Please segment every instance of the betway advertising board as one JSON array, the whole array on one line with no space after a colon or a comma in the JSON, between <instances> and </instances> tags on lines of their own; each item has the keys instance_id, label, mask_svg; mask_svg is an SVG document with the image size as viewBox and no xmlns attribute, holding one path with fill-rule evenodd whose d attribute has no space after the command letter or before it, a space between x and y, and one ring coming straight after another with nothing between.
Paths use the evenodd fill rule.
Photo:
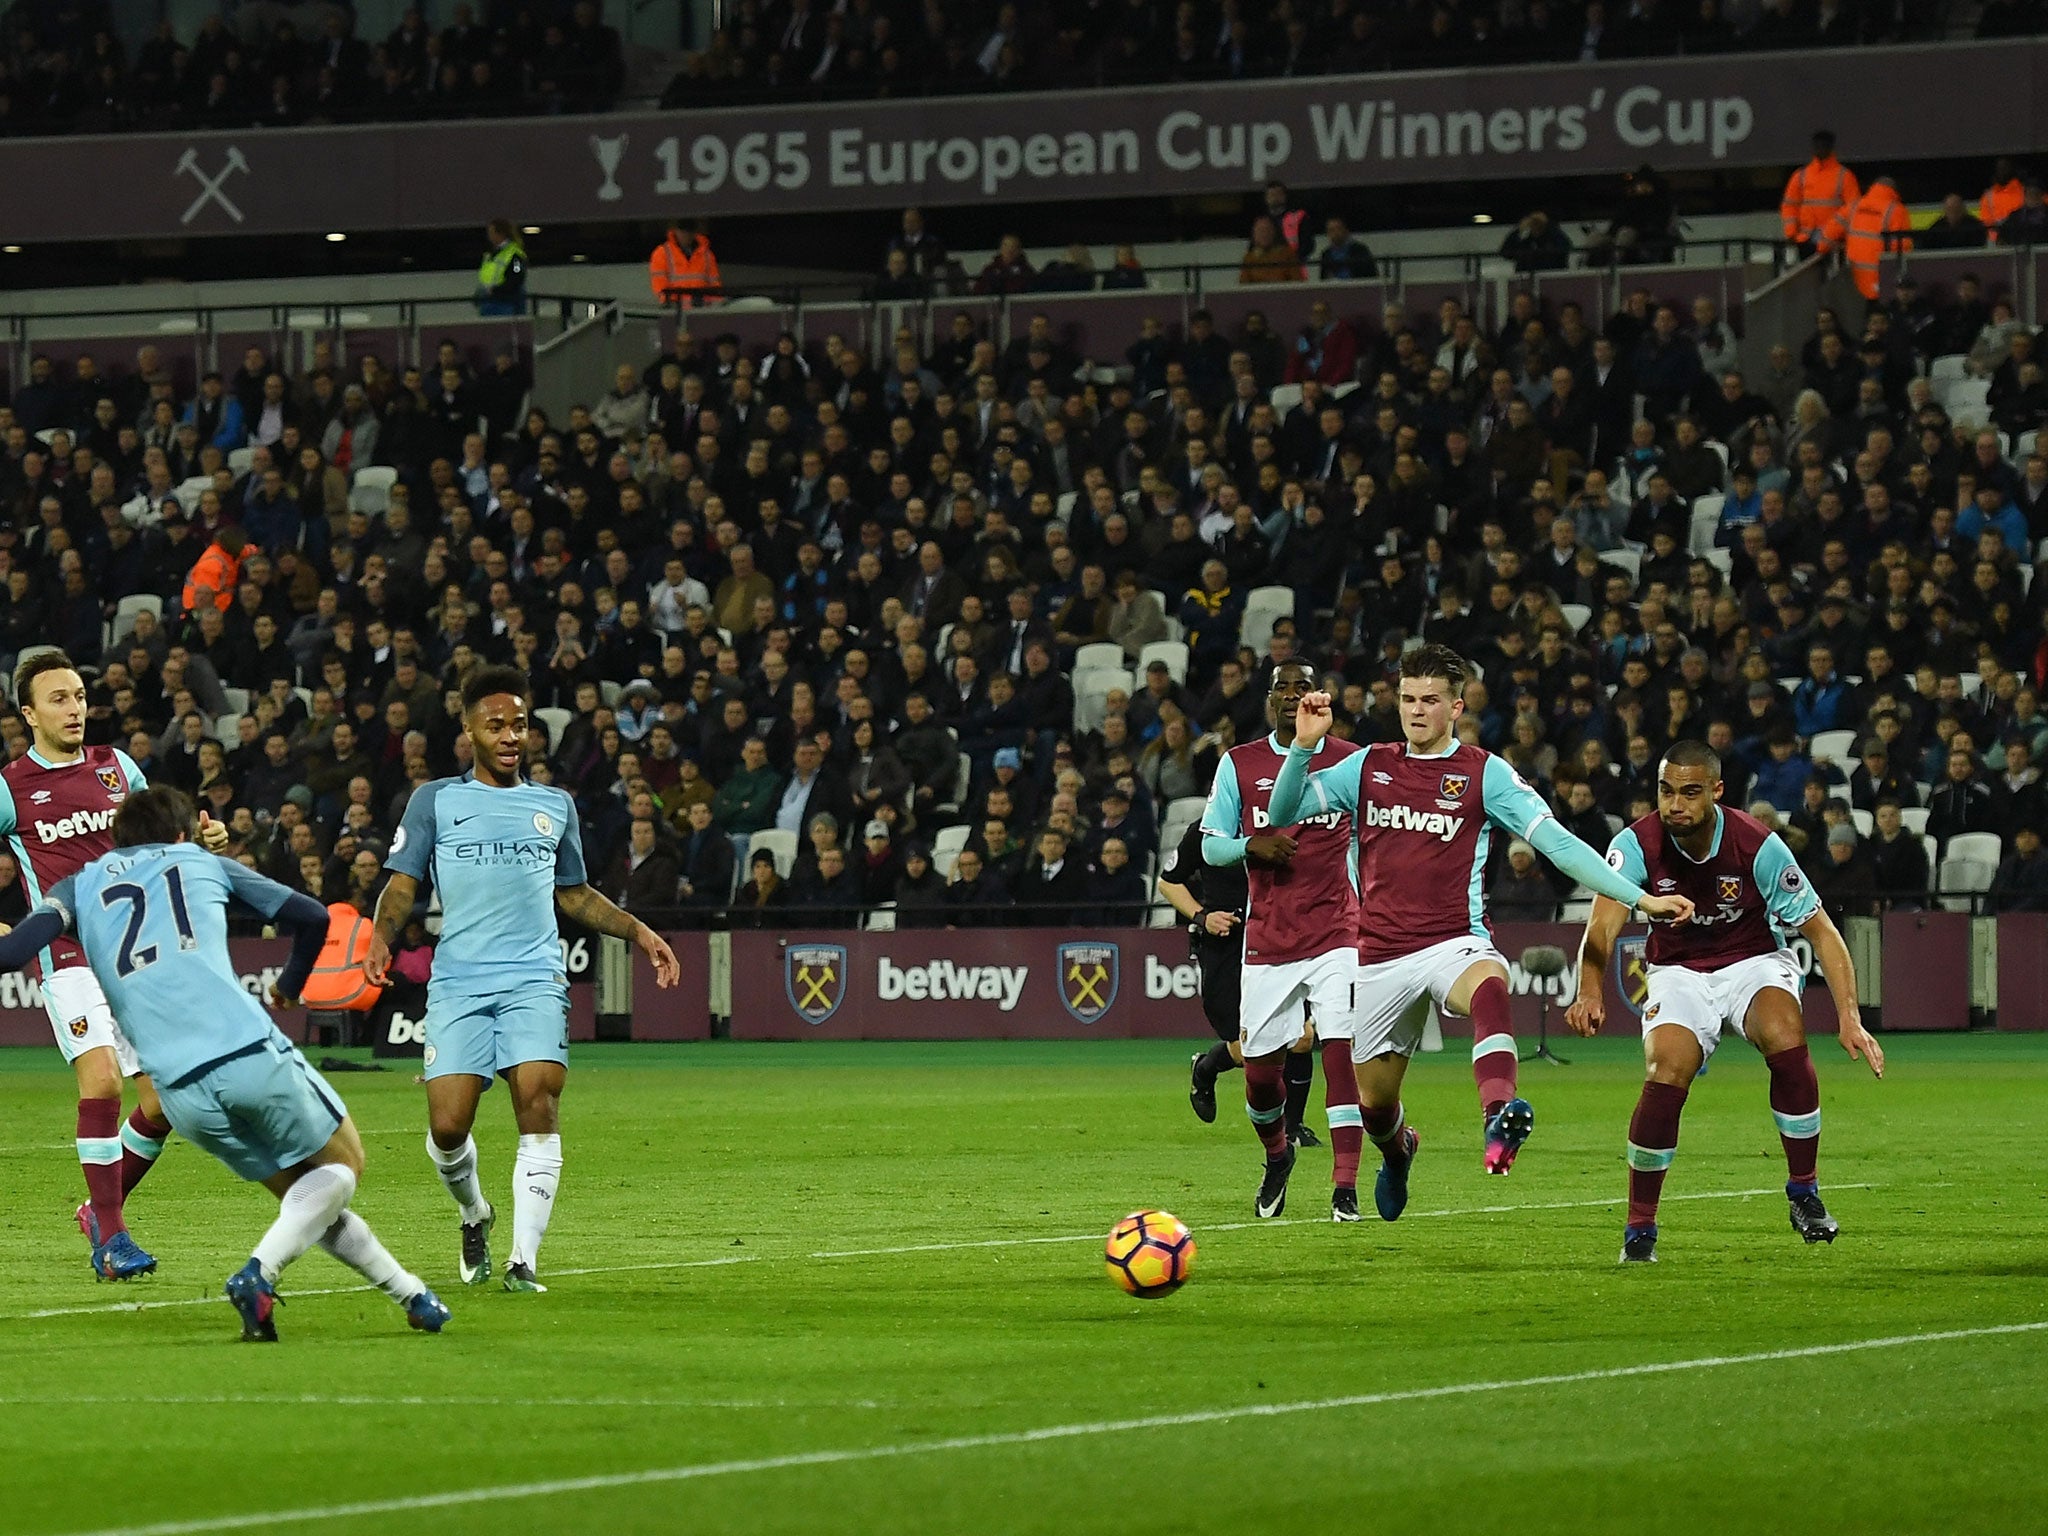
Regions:
<instances>
[{"instance_id":1,"label":"betway advertising board","mask_svg":"<svg viewBox=\"0 0 2048 1536\"><path fill-rule=\"evenodd\" d=\"M1209 1033L1199 1000L1200 977L1182 928L1165 929L998 929L949 931L734 933L732 1038L757 1040L1159 1038L1201 1038ZM1561 1010L1573 977L1531 977L1518 962L1524 948L1548 944L1575 952L1581 929L1556 924L1502 924L1496 935L1509 960L1517 1030L1534 1037L1545 998L1552 1000L1550 1029L1564 1034ZM1639 1030L1643 965L1640 942L1626 942L1611 971L1607 1033L1626 1036ZM1808 995L1810 1028L1831 1028L1834 1011L1818 985ZM1470 1034L1465 1020L1445 1019L1447 1035ZM636 992L636 1015L647 1004Z\"/></svg>"}]
</instances>

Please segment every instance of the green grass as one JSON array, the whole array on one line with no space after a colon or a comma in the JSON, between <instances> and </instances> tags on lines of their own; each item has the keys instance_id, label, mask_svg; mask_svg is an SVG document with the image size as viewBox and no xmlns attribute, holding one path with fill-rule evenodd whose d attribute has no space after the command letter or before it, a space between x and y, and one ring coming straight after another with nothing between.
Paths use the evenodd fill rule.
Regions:
<instances>
[{"instance_id":1,"label":"green grass","mask_svg":"<svg viewBox=\"0 0 2048 1536\"><path fill-rule=\"evenodd\" d=\"M269 1198L176 1142L130 1212L162 1275L120 1291L92 1285L69 1213L79 1197L68 1077L52 1052L0 1052L0 1427L0 1532L40 1536L767 1458L1621 1368L2048 1319L2048 1204L2029 1147L2048 1080L2048 1038L1894 1038L1883 1084L1817 1040L1827 1118L1821 1171L1843 1239L1809 1250L1788 1228L1761 1063L1734 1042L1694 1091L1668 1195L1763 1194L1666 1203L1661 1264L1617 1271L1623 1143L1640 1061L1626 1042L1571 1043L1571 1068L1524 1067L1538 1130L1511 1180L1481 1174L1470 1076L1455 1052L1416 1064L1407 1102L1425 1138L1408 1220L1246 1226L1257 1156L1229 1079L1218 1125L1198 1125L1184 1103L1186 1047L1160 1043L581 1048L565 1105L567 1162L539 1298L453 1284L454 1213L422 1153L423 1100L408 1071L338 1078L371 1153L357 1208L456 1310L443 1337L414 1336L381 1295L291 1296L354 1281L317 1251L287 1274L280 1347L240 1346L226 1306L203 1304L29 1318L34 1310L211 1297L269 1219ZM628 1484L446 1507L244 1527L289 1532L1184 1532L1316 1529L1551 1532L1909 1532L2039 1528L2048 1332L2017 1332L1829 1354ZM843 1250L1094 1234L1143 1204L1174 1209L1201 1242L1195 1281L1175 1297L1141 1304L1112 1289L1092 1240L826 1258ZM494 1091L479 1128L488 1187L509 1219L510 1115ZM1312 1150L1297 1169L1291 1217L1324 1216L1329 1154Z\"/></svg>"}]
</instances>

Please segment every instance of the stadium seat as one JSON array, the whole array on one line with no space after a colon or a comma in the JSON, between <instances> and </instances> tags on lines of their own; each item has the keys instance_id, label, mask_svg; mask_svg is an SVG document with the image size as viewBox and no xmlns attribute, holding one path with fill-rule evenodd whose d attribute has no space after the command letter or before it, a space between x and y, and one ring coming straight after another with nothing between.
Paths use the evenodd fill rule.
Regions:
<instances>
[{"instance_id":1,"label":"stadium seat","mask_svg":"<svg viewBox=\"0 0 2048 1536\"><path fill-rule=\"evenodd\" d=\"M563 733L574 718L572 712L566 708L547 706L534 709L531 717L543 724L548 732L550 754L558 750Z\"/></svg>"},{"instance_id":2,"label":"stadium seat","mask_svg":"<svg viewBox=\"0 0 2048 1536\"><path fill-rule=\"evenodd\" d=\"M1857 734L1852 728L1819 732L1814 735L1809 744L1809 755L1817 761L1824 759L1832 761L1839 765L1852 762L1855 755Z\"/></svg>"},{"instance_id":3,"label":"stadium seat","mask_svg":"<svg viewBox=\"0 0 2048 1536\"><path fill-rule=\"evenodd\" d=\"M1861 837L1868 838L1874 835L1874 816L1871 812L1860 809L1851 809L1850 815L1852 823Z\"/></svg>"},{"instance_id":4,"label":"stadium seat","mask_svg":"<svg viewBox=\"0 0 2048 1536\"><path fill-rule=\"evenodd\" d=\"M1187 828L1200 820L1207 803L1202 795L1176 798L1168 803L1162 817L1161 846L1165 849L1171 849L1185 833Z\"/></svg>"},{"instance_id":5,"label":"stadium seat","mask_svg":"<svg viewBox=\"0 0 2048 1536\"><path fill-rule=\"evenodd\" d=\"M1960 672L1959 677L1962 693L1965 699L1974 701L1982 691L1982 675L1975 671Z\"/></svg>"},{"instance_id":6,"label":"stadium seat","mask_svg":"<svg viewBox=\"0 0 2048 1536\"><path fill-rule=\"evenodd\" d=\"M1721 460L1723 484L1727 485L1730 466L1730 455L1727 446L1717 439L1708 438L1706 442L1708 447L1714 451Z\"/></svg>"},{"instance_id":7,"label":"stadium seat","mask_svg":"<svg viewBox=\"0 0 2048 1536\"><path fill-rule=\"evenodd\" d=\"M1951 418L1960 426L1967 423L1981 428L1988 420L1988 398L1990 383L1987 379L1966 378L1952 383L1946 390L1944 404Z\"/></svg>"},{"instance_id":8,"label":"stadium seat","mask_svg":"<svg viewBox=\"0 0 2048 1536\"><path fill-rule=\"evenodd\" d=\"M1362 386L1358 380L1344 380L1331 386L1328 392L1330 398L1341 401L1357 391Z\"/></svg>"},{"instance_id":9,"label":"stadium seat","mask_svg":"<svg viewBox=\"0 0 2048 1536\"><path fill-rule=\"evenodd\" d=\"M397 483L398 471L394 468L386 466L366 466L354 471L352 481L354 486L371 486L380 488L387 492Z\"/></svg>"},{"instance_id":10,"label":"stadium seat","mask_svg":"<svg viewBox=\"0 0 2048 1536\"><path fill-rule=\"evenodd\" d=\"M1174 927L1182 921L1180 915L1157 889L1156 877L1153 883L1154 902L1148 909L1145 926L1150 928L1161 929Z\"/></svg>"},{"instance_id":11,"label":"stadium seat","mask_svg":"<svg viewBox=\"0 0 2048 1536\"><path fill-rule=\"evenodd\" d=\"M1948 354L1933 358L1928 371L1928 378L1937 397L1943 395L1949 386L1967 378L1967 354Z\"/></svg>"},{"instance_id":12,"label":"stadium seat","mask_svg":"<svg viewBox=\"0 0 2048 1536\"><path fill-rule=\"evenodd\" d=\"M2003 855L2001 839L1994 832L1957 833L1950 838L1944 854L1944 861L1957 860L1989 864L1995 870Z\"/></svg>"},{"instance_id":13,"label":"stadium seat","mask_svg":"<svg viewBox=\"0 0 2048 1536\"><path fill-rule=\"evenodd\" d=\"M896 904L892 901L883 903L865 913L862 926L868 932L894 932L896 927Z\"/></svg>"},{"instance_id":14,"label":"stadium seat","mask_svg":"<svg viewBox=\"0 0 2048 1536\"><path fill-rule=\"evenodd\" d=\"M1165 618L1166 639L1179 641L1185 639L1185 626L1175 617L1169 614ZM2043 540L2044 544L2048 544L2048 540Z\"/></svg>"},{"instance_id":15,"label":"stadium seat","mask_svg":"<svg viewBox=\"0 0 2048 1536\"><path fill-rule=\"evenodd\" d=\"M606 708L615 710L623 691L623 685L611 679L600 680L599 686L602 703Z\"/></svg>"},{"instance_id":16,"label":"stadium seat","mask_svg":"<svg viewBox=\"0 0 2048 1536\"><path fill-rule=\"evenodd\" d=\"M2023 467L2024 460L2036 450L2039 440L2039 430L2035 429L2022 433L2013 444L2011 457Z\"/></svg>"},{"instance_id":17,"label":"stadium seat","mask_svg":"<svg viewBox=\"0 0 2048 1536\"><path fill-rule=\"evenodd\" d=\"M768 828L753 833L749 839L747 851L747 862L750 866L754 853L767 850L774 859L777 872L781 880L789 880L799 844L796 832L774 828Z\"/></svg>"},{"instance_id":18,"label":"stadium seat","mask_svg":"<svg viewBox=\"0 0 2048 1536\"><path fill-rule=\"evenodd\" d=\"M1078 500L1078 492L1068 491L1060 493L1056 500L1056 514L1062 523L1069 523Z\"/></svg>"},{"instance_id":19,"label":"stadium seat","mask_svg":"<svg viewBox=\"0 0 2048 1536\"><path fill-rule=\"evenodd\" d=\"M943 815L953 815L958 813L970 790L973 762L963 753L956 761L954 781L946 797L937 804L936 811ZM949 728L949 732L957 743L957 732Z\"/></svg>"},{"instance_id":20,"label":"stadium seat","mask_svg":"<svg viewBox=\"0 0 2048 1536\"><path fill-rule=\"evenodd\" d=\"M973 829L961 824L940 829L933 838L931 847L935 863L940 855L956 855L965 846Z\"/></svg>"},{"instance_id":21,"label":"stadium seat","mask_svg":"<svg viewBox=\"0 0 2048 1536\"><path fill-rule=\"evenodd\" d=\"M249 713L250 705L249 691L245 688L223 685L222 691L227 707L227 714L238 715Z\"/></svg>"},{"instance_id":22,"label":"stadium seat","mask_svg":"<svg viewBox=\"0 0 2048 1536\"><path fill-rule=\"evenodd\" d=\"M211 477L202 475L188 478L173 488L172 494L182 510L194 511L198 508L200 495L212 485Z\"/></svg>"},{"instance_id":23,"label":"stadium seat","mask_svg":"<svg viewBox=\"0 0 2048 1536\"><path fill-rule=\"evenodd\" d=\"M1717 547L1706 551L1701 556L1720 573L1724 581L1732 579L1733 569L1733 554L1729 549Z\"/></svg>"},{"instance_id":24,"label":"stadium seat","mask_svg":"<svg viewBox=\"0 0 2048 1536\"><path fill-rule=\"evenodd\" d=\"M1573 603L1561 603L1558 608L1573 636L1583 631L1592 616L1592 610L1588 605Z\"/></svg>"},{"instance_id":25,"label":"stadium seat","mask_svg":"<svg viewBox=\"0 0 2048 1536\"><path fill-rule=\"evenodd\" d=\"M1177 684L1185 685L1188 666L1188 649L1185 643L1177 640L1154 641L1143 647L1139 659L1138 674L1141 678L1155 660L1165 662L1172 680Z\"/></svg>"},{"instance_id":26,"label":"stadium seat","mask_svg":"<svg viewBox=\"0 0 2048 1536\"><path fill-rule=\"evenodd\" d=\"M1929 896L1935 893L1940 861L1936 841L1932 836L1922 833L1921 838L1928 872L1927 879L1927 889Z\"/></svg>"},{"instance_id":27,"label":"stadium seat","mask_svg":"<svg viewBox=\"0 0 2048 1536\"><path fill-rule=\"evenodd\" d=\"M240 713L231 712L220 715L213 723L212 732L215 739L228 749L233 750L239 746L239 722L243 717Z\"/></svg>"},{"instance_id":28,"label":"stadium seat","mask_svg":"<svg viewBox=\"0 0 2048 1536\"><path fill-rule=\"evenodd\" d=\"M1956 912L1973 911L1973 898L1989 891L1997 871L1997 866L1973 859L1957 858L1952 854L1941 861L1937 881L1940 908Z\"/></svg>"},{"instance_id":29,"label":"stadium seat","mask_svg":"<svg viewBox=\"0 0 2048 1536\"><path fill-rule=\"evenodd\" d=\"M380 516L388 509L390 498L388 490L384 487L359 483L350 489L348 497L348 507L351 512L362 512L371 516Z\"/></svg>"},{"instance_id":30,"label":"stadium seat","mask_svg":"<svg viewBox=\"0 0 2048 1536\"><path fill-rule=\"evenodd\" d=\"M1909 807L1902 806L1900 814L1902 826L1908 831L1916 835L1925 835L1930 812L1926 808L1917 806ZM1930 867L1933 862L1930 854Z\"/></svg>"},{"instance_id":31,"label":"stadium seat","mask_svg":"<svg viewBox=\"0 0 2048 1536\"><path fill-rule=\"evenodd\" d=\"M1297 602L1293 588L1282 586L1262 586L1249 592L1240 630L1240 641L1258 654L1264 653L1277 619L1293 616Z\"/></svg>"},{"instance_id":32,"label":"stadium seat","mask_svg":"<svg viewBox=\"0 0 2048 1536\"><path fill-rule=\"evenodd\" d=\"M1715 546L1714 541L1719 529L1720 518L1725 498L1717 493L1700 496L1692 507L1691 520L1690 553L1696 556L1703 556Z\"/></svg>"},{"instance_id":33,"label":"stadium seat","mask_svg":"<svg viewBox=\"0 0 2048 1536\"><path fill-rule=\"evenodd\" d=\"M1639 582L1642 551L1633 549L1620 548L1600 553L1601 563L1615 566L1625 571L1629 577L1632 587Z\"/></svg>"},{"instance_id":34,"label":"stadium seat","mask_svg":"<svg viewBox=\"0 0 2048 1536\"><path fill-rule=\"evenodd\" d=\"M162 616L163 600L159 595L151 593L124 596L117 604L112 626L116 640L132 632L135 616L141 612L147 611L160 620Z\"/></svg>"},{"instance_id":35,"label":"stadium seat","mask_svg":"<svg viewBox=\"0 0 2048 1536\"><path fill-rule=\"evenodd\" d=\"M1125 670L1095 669L1075 672L1073 679L1074 703L1074 727L1077 732L1091 731L1099 728L1105 712L1106 695L1113 690L1120 689L1128 694L1135 690L1133 675Z\"/></svg>"},{"instance_id":36,"label":"stadium seat","mask_svg":"<svg viewBox=\"0 0 2048 1536\"><path fill-rule=\"evenodd\" d=\"M950 850L943 853L935 853L932 862L932 866L943 880L950 881L957 863L958 850Z\"/></svg>"},{"instance_id":37,"label":"stadium seat","mask_svg":"<svg viewBox=\"0 0 2048 1536\"><path fill-rule=\"evenodd\" d=\"M1095 642L1078 647L1073 669L1076 674L1086 671L1105 670L1123 671L1126 667L1126 658L1122 645L1111 642Z\"/></svg>"},{"instance_id":38,"label":"stadium seat","mask_svg":"<svg viewBox=\"0 0 2048 1536\"><path fill-rule=\"evenodd\" d=\"M1300 405L1304 393L1300 384L1279 384L1272 389L1268 398L1277 419L1284 422L1288 415Z\"/></svg>"},{"instance_id":39,"label":"stadium seat","mask_svg":"<svg viewBox=\"0 0 2048 1536\"><path fill-rule=\"evenodd\" d=\"M227 466L233 477L238 482L246 478L253 464L255 451L251 446L232 450L227 457Z\"/></svg>"}]
</instances>

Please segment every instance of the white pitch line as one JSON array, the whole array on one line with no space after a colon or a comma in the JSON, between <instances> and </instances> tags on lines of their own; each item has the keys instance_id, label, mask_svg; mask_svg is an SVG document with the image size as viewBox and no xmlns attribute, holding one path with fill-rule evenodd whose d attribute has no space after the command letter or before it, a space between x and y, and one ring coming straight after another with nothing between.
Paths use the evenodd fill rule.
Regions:
<instances>
[{"instance_id":1,"label":"white pitch line","mask_svg":"<svg viewBox=\"0 0 2048 1536\"><path fill-rule=\"evenodd\" d=\"M785 1411L815 1409L878 1409L888 1405L872 1399L795 1401L750 1399L589 1397L583 1398L515 1398L415 1395L394 1396L289 1394L79 1395L28 1394L0 1396L0 1406L155 1406L488 1407L560 1409L601 1408L716 1410L752 1409Z\"/></svg>"},{"instance_id":2,"label":"white pitch line","mask_svg":"<svg viewBox=\"0 0 2048 1536\"><path fill-rule=\"evenodd\" d=\"M817 1260L1006 1248L1102 1241L1100 1232L1049 1236L908 1245L855 1250L826 1250L803 1255L729 1255L718 1258L551 1270L550 1278L718 1267L795 1257ZM43 1309L0 1316L2 1322L210 1305L224 1302L224 1295L212 1295L161 1301L118 1302ZM1455 1208L1405 1213L1406 1220L1604 1207L1627 1203L1625 1195L1584 1200ZM1780 1187L1686 1193L1663 1196L1665 1202L1735 1199L1782 1194ZM1222 1232L1300 1225L1326 1225L1326 1217L1209 1224L1200 1230ZM368 1285L287 1291L283 1298L288 1302L303 1298L357 1294L375 1289ZM1836 1184L1830 1190L1877 1188L1875 1184Z\"/></svg>"},{"instance_id":3,"label":"white pitch line","mask_svg":"<svg viewBox=\"0 0 2048 1536\"><path fill-rule=\"evenodd\" d=\"M2048 1331L2046 1320L1663 1362L1289 1402L1253 1404L1176 1414L1078 1423L890 1445L826 1450L372 1500L109 1528L71 1536L201 1536L206 1533L466 1506L820 1466L870 1462L940 1453L1009 1447L1160 1429L1166 1429L1662 1375L1782 1361L1818 1358L1926 1344Z\"/></svg>"}]
</instances>

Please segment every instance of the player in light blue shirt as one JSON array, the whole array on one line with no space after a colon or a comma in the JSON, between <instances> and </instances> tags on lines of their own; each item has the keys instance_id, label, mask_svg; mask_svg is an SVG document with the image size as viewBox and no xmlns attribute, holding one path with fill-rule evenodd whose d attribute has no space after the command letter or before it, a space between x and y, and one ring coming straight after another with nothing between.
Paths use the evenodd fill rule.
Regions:
<instances>
[{"instance_id":1,"label":"player in light blue shirt","mask_svg":"<svg viewBox=\"0 0 2048 1536\"><path fill-rule=\"evenodd\" d=\"M514 1172L514 1238L502 1283L508 1291L540 1291L536 1260L552 1211L562 1164L558 1101L566 1078L568 992L555 914L557 908L589 929L632 940L654 964L658 986L672 987L680 977L677 959L660 936L589 887L574 802L563 790L527 781L522 770L528 715L525 674L512 667L487 667L463 687L462 708L474 766L468 774L423 785L414 792L385 864L391 878L379 905L365 973L374 985L386 980L392 943L410 916L424 880L439 890L443 917L428 990L425 1055L429 1116L428 1153L461 1211L460 1274L466 1284L482 1284L492 1272L488 1240L496 1214L482 1193L472 1129L481 1096L499 1075L508 1083L520 1139Z\"/></svg>"},{"instance_id":2,"label":"player in light blue shirt","mask_svg":"<svg viewBox=\"0 0 2048 1536\"><path fill-rule=\"evenodd\" d=\"M280 1198L280 1214L225 1289L243 1319L243 1339L275 1341L275 1286L282 1269L317 1243L404 1306L412 1327L438 1333L450 1314L421 1280L397 1263L363 1220L348 1209L364 1166L360 1138L340 1099L237 980L227 949L227 909L234 900L294 934L293 954L272 993L279 1006L291 1006L320 953L329 917L319 902L197 847L198 823L191 800L174 788L131 791L112 822L113 849L56 884L22 924L0 940L0 968L15 968L64 932L74 934L161 1098L164 1116L178 1132L249 1181L261 1183Z\"/></svg>"}]
</instances>

